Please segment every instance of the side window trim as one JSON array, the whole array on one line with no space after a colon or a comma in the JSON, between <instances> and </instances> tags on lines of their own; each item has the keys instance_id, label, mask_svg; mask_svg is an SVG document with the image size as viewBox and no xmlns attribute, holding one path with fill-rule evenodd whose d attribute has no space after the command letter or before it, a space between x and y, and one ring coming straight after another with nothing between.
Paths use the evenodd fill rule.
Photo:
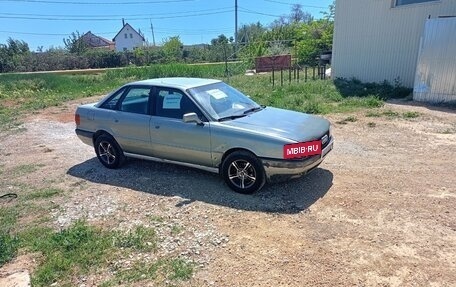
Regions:
<instances>
[{"instance_id":1,"label":"side window trim","mask_svg":"<svg viewBox=\"0 0 456 287\"><path fill-rule=\"evenodd\" d=\"M127 87L123 87L121 88L115 92L107 99L101 104L100 108L112 110L118 110L119 108L120 103L125 94L125 93L128 89ZM120 93L120 96L116 103L116 105L112 108L108 108L104 106L106 105L116 97L119 95Z\"/></svg>"}]
</instances>

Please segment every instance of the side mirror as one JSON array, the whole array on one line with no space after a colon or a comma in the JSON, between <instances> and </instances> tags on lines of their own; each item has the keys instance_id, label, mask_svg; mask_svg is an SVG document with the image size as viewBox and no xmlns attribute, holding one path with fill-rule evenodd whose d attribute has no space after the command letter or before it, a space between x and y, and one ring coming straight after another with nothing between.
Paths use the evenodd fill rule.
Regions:
<instances>
[{"instance_id":1,"label":"side mirror","mask_svg":"<svg viewBox=\"0 0 456 287\"><path fill-rule=\"evenodd\" d=\"M188 113L183 115L183 122L188 123L195 123L199 125L203 125L203 123L196 113Z\"/></svg>"}]
</instances>

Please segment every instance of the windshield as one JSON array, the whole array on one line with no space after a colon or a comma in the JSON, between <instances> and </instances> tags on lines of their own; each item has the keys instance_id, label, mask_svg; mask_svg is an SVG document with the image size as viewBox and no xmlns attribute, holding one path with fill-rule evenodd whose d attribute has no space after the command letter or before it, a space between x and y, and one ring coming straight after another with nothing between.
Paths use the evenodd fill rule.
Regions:
<instances>
[{"instance_id":1,"label":"windshield","mask_svg":"<svg viewBox=\"0 0 456 287\"><path fill-rule=\"evenodd\" d=\"M254 111L261 108L259 105L236 89L222 82L212 84L194 88L188 90L193 97L213 118L217 120L235 117L244 116L247 111Z\"/></svg>"}]
</instances>

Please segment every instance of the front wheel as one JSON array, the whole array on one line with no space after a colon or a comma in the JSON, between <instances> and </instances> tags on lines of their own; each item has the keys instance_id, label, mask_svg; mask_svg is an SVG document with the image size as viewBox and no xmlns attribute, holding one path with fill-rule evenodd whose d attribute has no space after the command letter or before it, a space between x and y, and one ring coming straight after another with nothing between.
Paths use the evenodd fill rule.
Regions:
<instances>
[{"instance_id":1,"label":"front wheel","mask_svg":"<svg viewBox=\"0 0 456 287\"><path fill-rule=\"evenodd\" d=\"M227 185L235 191L240 193L249 194L259 190L262 188L265 182L265 177L263 168L259 160L251 153L244 151L237 151L228 155L222 164L221 173Z\"/></svg>"},{"instance_id":2,"label":"front wheel","mask_svg":"<svg viewBox=\"0 0 456 287\"><path fill-rule=\"evenodd\" d=\"M95 143L95 151L98 159L105 167L109 168L114 169L120 166L124 159L124 155L122 150L115 140L110 136L106 135L102 135L97 137Z\"/></svg>"}]
</instances>

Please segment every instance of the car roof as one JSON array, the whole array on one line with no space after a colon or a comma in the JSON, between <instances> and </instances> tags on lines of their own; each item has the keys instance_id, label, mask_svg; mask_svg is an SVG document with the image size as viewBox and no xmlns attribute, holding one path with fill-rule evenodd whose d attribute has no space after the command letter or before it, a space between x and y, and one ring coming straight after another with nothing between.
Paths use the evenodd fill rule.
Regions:
<instances>
[{"instance_id":1,"label":"car roof","mask_svg":"<svg viewBox=\"0 0 456 287\"><path fill-rule=\"evenodd\" d=\"M161 86L178 88L183 89L187 89L206 85L221 82L220 80L210 79L197 78L177 77L171 77L167 78L161 78L151 79L133 82L127 85L144 85L144 84L148 85Z\"/></svg>"}]
</instances>

